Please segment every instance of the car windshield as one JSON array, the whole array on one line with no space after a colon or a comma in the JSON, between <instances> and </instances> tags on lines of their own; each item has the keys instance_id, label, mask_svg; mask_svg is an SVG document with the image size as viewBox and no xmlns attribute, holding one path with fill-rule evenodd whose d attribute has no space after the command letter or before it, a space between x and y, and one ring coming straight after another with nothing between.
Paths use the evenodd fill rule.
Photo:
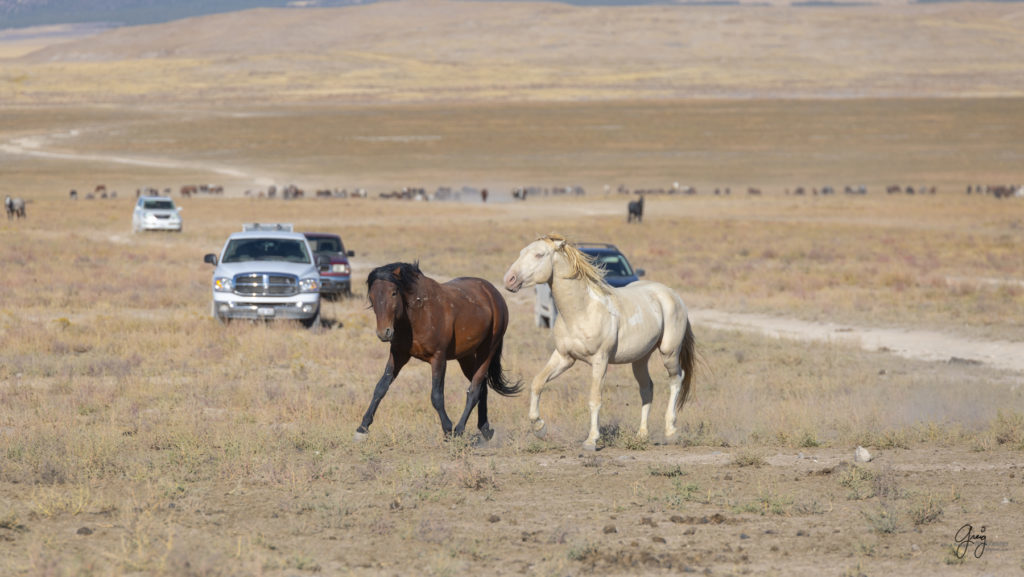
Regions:
<instances>
[{"instance_id":1,"label":"car windshield","mask_svg":"<svg viewBox=\"0 0 1024 577\"><path fill-rule=\"evenodd\" d=\"M174 208L173 201L169 200L145 200L143 206L144 209L173 210Z\"/></svg>"},{"instance_id":2,"label":"car windshield","mask_svg":"<svg viewBox=\"0 0 1024 577\"><path fill-rule=\"evenodd\" d=\"M595 256L595 265L604 270L607 277L621 277L632 276L633 272L625 257L620 254L604 254Z\"/></svg>"},{"instance_id":3,"label":"car windshield","mask_svg":"<svg viewBox=\"0 0 1024 577\"><path fill-rule=\"evenodd\" d=\"M322 238L309 238L308 240L314 252L319 253L324 252L339 253L344 251L340 238L334 237L324 237Z\"/></svg>"},{"instance_id":4,"label":"car windshield","mask_svg":"<svg viewBox=\"0 0 1024 577\"><path fill-rule=\"evenodd\" d=\"M296 239L259 238L231 239L225 249L222 263L235 263L251 261L282 261L307 264L312 262L304 243Z\"/></svg>"}]
</instances>

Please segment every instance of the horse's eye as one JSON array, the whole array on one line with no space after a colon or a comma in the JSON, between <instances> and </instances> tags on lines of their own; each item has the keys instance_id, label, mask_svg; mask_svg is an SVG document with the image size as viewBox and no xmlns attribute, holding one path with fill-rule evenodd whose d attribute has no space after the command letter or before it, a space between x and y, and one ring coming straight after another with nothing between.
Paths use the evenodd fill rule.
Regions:
<instances>
[{"instance_id":1,"label":"horse's eye","mask_svg":"<svg viewBox=\"0 0 1024 577\"><path fill-rule=\"evenodd\" d=\"M392 298L393 297L397 296L397 290L393 290L391 294Z\"/></svg>"},{"instance_id":2,"label":"horse's eye","mask_svg":"<svg viewBox=\"0 0 1024 577\"><path fill-rule=\"evenodd\" d=\"M536 253L535 256L535 258L543 258L544 254L545 253Z\"/></svg>"}]
</instances>

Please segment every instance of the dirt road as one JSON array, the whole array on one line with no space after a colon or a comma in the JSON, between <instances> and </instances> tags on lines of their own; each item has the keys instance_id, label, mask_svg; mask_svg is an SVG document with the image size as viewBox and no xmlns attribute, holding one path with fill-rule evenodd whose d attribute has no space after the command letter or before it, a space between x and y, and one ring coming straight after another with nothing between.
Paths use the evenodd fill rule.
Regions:
<instances>
[{"instance_id":1,"label":"dirt road","mask_svg":"<svg viewBox=\"0 0 1024 577\"><path fill-rule=\"evenodd\" d=\"M866 350L882 351L913 359L942 362L981 363L1005 370L1024 372L1024 343L1005 341L984 341L961 338L949 333L919 330L843 325L832 323L819 323L768 315L736 313L712 310L698 310L690 312L694 323L722 330L735 330L760 333L771 337L803 341L832 342L858 346Z\"/></svg>"}]
</instances>

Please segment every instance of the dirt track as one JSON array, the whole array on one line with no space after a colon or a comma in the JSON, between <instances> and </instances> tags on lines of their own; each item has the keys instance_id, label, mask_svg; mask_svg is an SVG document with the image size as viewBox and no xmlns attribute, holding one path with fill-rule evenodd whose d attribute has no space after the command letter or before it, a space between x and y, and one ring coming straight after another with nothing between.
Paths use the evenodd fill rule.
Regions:
<instances>
[{"instance_id":1,"label":"dirt track","mask_svg":"<svg viewBox=\"0 0 1024 577\"><path fill-rule=\"evenodd\" d=\"M721 330L754 331L771 337L804 341L828 342L858 346L866 350L887 352L908 358L930 361L972 364L982 363L999 369L1024 372L1024 343L1005 341L982 341L963 338L956 335L931 331L840 325L832 323L818 323L766 315L735 313L710 310L697 310L691 312L694 322Z\"/></svg>"}]
</instances>

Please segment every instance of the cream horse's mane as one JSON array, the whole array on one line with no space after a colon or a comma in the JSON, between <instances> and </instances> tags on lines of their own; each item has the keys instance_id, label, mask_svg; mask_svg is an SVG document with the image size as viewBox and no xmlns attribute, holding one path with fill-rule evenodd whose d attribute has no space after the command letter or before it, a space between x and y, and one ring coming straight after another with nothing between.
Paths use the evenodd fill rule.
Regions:
<instances>
[{"instance_id":1,"label":"cream horse's mane","mask_svg":"<svg viewBox=\"0 0 1024 577\"><path fill-rule=\"evenodd\" d=\"M589 286L603 293L607 293L611 288L605 280L603 271L595 265L592 257L582 252L562 236L557 234L550 234L538 238L545 241L557 251L561 251L570 267L572 274L570 278L577 279L581 278L587 282Z\"/></svg>"}]
</instances>

